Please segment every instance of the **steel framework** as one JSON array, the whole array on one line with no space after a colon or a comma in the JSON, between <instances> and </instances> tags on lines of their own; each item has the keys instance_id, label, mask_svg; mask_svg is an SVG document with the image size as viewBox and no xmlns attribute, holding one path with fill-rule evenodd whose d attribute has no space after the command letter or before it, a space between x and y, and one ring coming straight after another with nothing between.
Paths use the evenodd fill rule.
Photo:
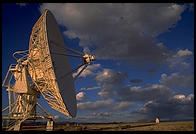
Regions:
<instances>
[{"instance_id":1,"label":"steel framework","mask_svg":"<svg viewBox=\"0 0 196 134\"><path fill-rule=\"evenodd\" d=\"M73 54L69 54L54 52L50 52L49 46L48 44L52 41L47 38L46 20L46 16L47 10L46 10L37 21L32 29L32 32L30 38L29 46L29 50L23 51L14 52L13 57L17 60L17 64L11 64L9 68L5 78L2 86L6 88L8 92L8 96L9 104L6 108L2 110L2 113L5 113L5 111L9 111L7 115L3 115L3 120L14 120L7 126L8 130L20 130L21 123L28 119L50 119L47 123L47 130L53 130L53 116L48 112L37 102L37 97L38 99L41 94L50 106L54 109L70 117L58 89L57 81L55 77L54 67L52 63L51 57L51 53L59 55L70 56L82 58L83 63L68 73L72 73L76 70L83 66L82 70L74 77L74 81L90 63L94 58L94 56L82 53L66 46L66 49L71 51L77 55ZM45 116L37 114L37 107L39 107L42 112L45 113Z\"/></svg>"}]
</instances>

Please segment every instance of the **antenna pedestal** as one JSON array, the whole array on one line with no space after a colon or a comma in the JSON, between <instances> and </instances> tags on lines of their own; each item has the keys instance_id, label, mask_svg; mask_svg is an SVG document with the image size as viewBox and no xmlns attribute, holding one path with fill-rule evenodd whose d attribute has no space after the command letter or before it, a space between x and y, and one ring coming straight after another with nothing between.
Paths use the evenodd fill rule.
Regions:
<instances>
[{"instance_id":1,"label":"antenna pedestal","mask_svg":"<svg viewBox=\"0 0 196 134\"><path fill-rule=\"evenodd\" d=\"M34 107L39 107L42 112L46 114L45 116L43 115L30 115L30 113L24 113L24 115L22 116L17 116L14 114L10 114L2 116L2 120L4 121L6 120L7 122L5 126L5 122L2 122L2 127L4 130L8 130L8 131L12 130L16 131L20 131L22 127L21 126L22 123L26 120L47 120L46 131L53 131L53 126L54 122L53 119L54 117L49 114L38 102Z\"/></svg>"},{"instance_id":2,"label":"antenna pedestal","mask_svg":"<svg viewBox=\"0 0 196 134\"><path fill-rule=\"evenodd\" d=\"M3 120L9 121L9 124L7 126L8 130L15 130L17 131L21 129L21 123L27 120L48 120L46 128L47 131L53 131L53 121L54 117L49 114L37 101L37 98L41 95L53 109L69 117L75 117L77 113L77 104L75 90L74 85L74 81L87 67L95 58L94 56L82 53L69 47L65 47L63 38L61 34L60 30L55 19L53 15L49 10L45 10L40 17L33 27L29 43L29 50L15 52L13 55L17 62L17 65L11 64L2 85L7 89L8 93L8 105L2 112L8 111L7 115L3 115ZM76 68L77 69L72 70L67 56L70 56L82 58L82 64ZM72 72L79 68L83 66L84 66L73 79ZM40 117L38 114L38 106L45 116L41 115ZM67 50L70 50L78 55L68 54Z\"/></svg>"},{"instance_id":3,"label":"antenna pedestal","mask_svg":"<svg viewBox=\"0 0 196 134\"><path fill-rule=\"evenodd\" d=\"M53 131L53 125L54 121L52 120L48 120L47 122L46 131Z\"/></svg>"},{"instance_id":4,"label":"antenna pedestal","mask_svg":"<svg viewBox=\"0 0 196 134\"><path fill-rule=\"evenodd\" d=\"M21 123L18 124L14 126L14 131L20 131L21 129Z\"/></svg>"}]
</instances>

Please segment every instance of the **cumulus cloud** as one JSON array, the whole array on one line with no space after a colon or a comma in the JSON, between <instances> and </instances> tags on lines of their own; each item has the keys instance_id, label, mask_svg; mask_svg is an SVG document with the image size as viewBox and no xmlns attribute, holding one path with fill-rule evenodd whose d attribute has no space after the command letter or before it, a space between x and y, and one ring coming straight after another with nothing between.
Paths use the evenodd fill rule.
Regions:
<instances>
[{"instance_id":1,"label":"cumulus cloud","mask_svg":"<svg viewBox=\"0 0 196 134\"><path fill-rule=\"evenodd\" d=\"M186 96L183 94L176 94L169 88L163 85L153 84L148 86L143 87L137 86L132 86L134 87L128 86L129 87L119 89L117 94L120 98L119 100L115 102L114 100L110 99L92 102L88 102L80 103L78 105L78 109L80 110L93 111L92 115L93 116L88 119L90 120L96 117L100 119L100 122L107 121L108 121L108 117L115 119L117 119L120 121L128 121L131 119L127 119L134 116L134 122L136 119L136 121L140 119L144 120L145 119L154 119L157 117L161 118L161 120L164 119L176 120L177 119L193 119L194 117L194 94L189 94L191 95ZM133 109L134 105L132 105L138 102L144 103L142 107L138 107L138 110L131 110L132 107ZM128 111L130 110L133 111L129 113L131 114L123 114L120 112ZM110 112L112 111L116 111L114 116L114 114ZM107 111L106 113L102 111L103 109ZM97 111L101 111L100 110L103 112L97 112ZM165 76L163 75L163 77L167 77Z\"/></svg>"},{"instance_id":2,"label":"cumulus cloud","mask_svg":"<svg viewBox=\"0 0 196 134\"><path fill-rule=\"evenodd\" d=\"M95 87L83 88L79 89L82 90L89 90L87 91L99 89L102 87L98 86L93 86Z\"/></svg>"},{"instance_id":3,"label":"cumulus cloud","mask_svg":"<svg viewBox=\"0 0 196 134\"><path fill-rule=\"evenodd\" d=\"M190 63L185 62L181 62L181 65L179 65L183 68L185 68L185 69L190 67Z\"/></svg>"},{"instance_id":4,"label":"cumulus cloud","mask_svg":"<svg viewBox=\"0 0 196 134\"><path fill-rule=\"evenodd\" d=\"M194 86L194 75L192 74L187 74L177 73L173 73L169 76L166 75L168 74L162 74L161 77L160 83L161 83L171 88L186 89L192 89Z\"/></svg>"},{"instance_id":5,"label":"cumulus cloud","mask_svg":"<svg viewBox=\"0 0 196 134\"><path fill-rule=\"evenodd\" d=\"M98 94L99 96L103 98L112 97L115 93L115 89L119 87L117 86L120 86L123 82L127 76L127 74L125 73L117 72L111 69L105 69L101 72L99 72L95 78L95 80L99 83L101 87L101 91Z\"/></svg>"},{"instance_id":6,"label":"cumulus cloud","mask_svg":"<svg viewBox=\"0 0 196 134\"><path fill-rule=\"evenodd\" d=\"M189 94L191 95L188 95L186 99L190 101L194 99L194 94Z\"/></svg>"},{"instance_id":7,"label":"cumulus cloud","mask_svg":"<svg viewBox=\"0 0 196 134\"><path fill-rule=\"evenodd\" d=\"M136 78L129 81L134 84L142 83L144 81L141 79Z\"/></svg>"},{"instance_id":8,"label":"cumulus cloud","mask_svg":"<svg viewBox=\"0 0 196 134\"><path fill-rule=\"evenodd\" d=\"M180 101L180 103L186 103L184 102L188 103L192 101L194 101L194 94L189 94L187 97L183 94L178 94L174 95L171 99L173 101Z\"/></svg>"},{"instance_id":9,"label":"cumulus cloud","mask_svg":"<svg viewBox=\"0 0 196 134\"><path fill-rule=\"evenodd\" d=\"M177 99L181 99L179 100L184 99L185 99L185 95L181 94L180 94L173 96L173 98Z\"/></svg>"},{"instance_id":10,"label":"cumulus cloud","mask_svg":"<svg viewBox=\"0 0 196 134\"><path fill-rule=\"evenodd\" d=\"M163 100L173 95L173 91L169 88L163 85L155 84L151 84L153 85L145 86L147 87L133 86L134 87L129 86L122 88L118 89L117 92L119 99L119 100L124 101L134 101L132 102L138 101L143 102L153 100Z\"/></svg>"},{"instance_id":11,"label":"cumulus cloud","mask_svg":"<svg viewBox=\"0 0 196 134\"><path fill-rule=\"evenodd\" d=\"M164 118L168 118L172 120L185 119L193 119L194 117L194 95L192 94L188 95L190 96L184 97L186 96L182 94L178 94L171 97L170 98L163 101L157 101L159 100L153 101L149 101L146 103L144 105L140 110L140 113L143 113L149 116L154 118L157 117Z\"/></svg>"},{"instance_id":12,"label":"cumulus cloud","mask_svg":"<svg viewBox=\"0 0 196 134\"><path fill-rule=\"evenodd\" d=\"M85 93L84 92L80 92L76 95L76 99L79 100L79 101L84 99L85 97Z\"/></svg>"},{"instance_id":13,"label":"cumulus cloud","mask_svg":"<svg viewBox=\"0 0 196 134\"><path fill-rule=\"evenodd\" d=\"M89 102L79 103L77 105L78 109L81 110L95 110L103 108L107 108L113 104L113 100L112 99L108 99L106 100L101 100L93 102L87 101Z\"/></svg>"},{"instance_id":14,"label":"cumulus cloud","mask_svg":"<svg viewBox=\"0 0 196 134\"><path fill-rule=\"evenodd\" d=\"M180 58L172 58L168 59L169 63L168 61L170 69L174 69L183 70L188 69L190 67L190 63L185 62L184 59Z\"/></svg>"},{"instance_id":15,"label":"cumulus cloud","mask_svg":"<svg viewBox=\"0 0 196 134\"><path fill-rule=\"evenodd\" d=\"M188 56L192 55L192 52L187 49L183 50L179 50L177 53L177 56L181 57Z\"/></svg>"},{"instance_id":16,"label":"cumulus cloud","mask_svg":"<svg viewBox=\"0 0 196 134\"><path fill-rule=\"evenodd\" d=\"M101 65L99 64L91 64L93 65L88 65L86 69L78 76L81 77L85 77L96 74L93 72L101 67ZM73 77L77 75L82 69L84 67L81 67L81 69L80 67L76 73L73 73Z\"/></svg>"},{"instance_id":17,"label":"cumulus cloud","mask_svg":"<svg viewBox=\"0 0 196 134\"><path fill-rule=\"evenodd\" d=\"M120 82L120 85L127 76L127 74L119 72L117 72L111 69L108 69L104 68L102 72L99 72L95 78L96 81L102 83L114 84L116 85L117 83L117 86Z\"/></svg>"},{"instance_id":18,"label":"cumulus cloud","mask_svg":"<svg viewBox=\"0 0 196 134\"><path fill-rule=\"evenodd\" d=\"M57 4L53 3L45 3L40 6L41 13L46 8L52 11L56 18L59 24L67 27L67 30L63 33L70 38L80 38L80 45L86 50L91 50L91 47L97 48L92 51L96 56L97 58L108 59L127 59L130 61L134 61L142 63L149 62L149 61L156 62L160 62L165 61L168 57L169 52L166 48L157 41L156 37L160 34L164 32L168 31L168 29L174 27L177 22L181 19L181 13L185 10L185 6L171 3L124 3L126 4L117 3L111 4L113 3L81 3L83 4L75 3L61 3Z\"/></svg>"},{"instance_id":19,"label":"cumulus cloud","mask_svg":"<svg viewBox=\"0 0 196 134\"><path fill-rule=\"evenodd\" d=\"M172 69L179 69L183 70L188 68L190 67L190 63L186 62L187 59L190 58L191 54L192 56L192 52L190 50L186 49L184 50L180 50L175 54L174 54L169 57L168 56L167 62L169 63L169 67Z\"/></svg>"}]
</instances>

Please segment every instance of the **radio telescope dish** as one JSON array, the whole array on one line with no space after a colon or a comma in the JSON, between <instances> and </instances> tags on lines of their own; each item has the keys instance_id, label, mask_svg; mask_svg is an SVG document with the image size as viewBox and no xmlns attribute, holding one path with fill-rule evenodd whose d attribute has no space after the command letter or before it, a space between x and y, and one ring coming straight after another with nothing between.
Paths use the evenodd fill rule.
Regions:
<instances>
[{"instance_id":1,"label":"radio telescope dish","mask_svg":"<svg viewBox=\"0 0 196 134\"><path fill-rule=\"evenodd\" d=\"M61 34L58 26L54 17L51 12L47 10L43 14L36 24L34 25L29 46L29 58L28 56L29 63L34 66L29 68L29 72L31 77L38 87L41 92L43 96L51 107L56 110L70 117L75 117L77 109L74 85L74 81L73 77L71 73L62 78L61 76L66 74L71 71L72 71L67 56L59 55L56 54L57 52L67 54L63 38ZM42 39L40 38L45 38L44 42L42 42L36 38ZM34 71L30 71L34 69L32 68L36 69ZM40 43L35 43L37 41ZM38 76L40 77L33 77ZM42 81L42 83L39 82ZM43 85L44 82L44 87Z\"/></svg>"},{"instance_id":2,"label":"radio telescope dish","mask_svg":"<svg viewBox=\"0 0 196 134\"><path fill-rule=\"evenodd\" d=\"M9 109L8 115L3 117L3 119L8 120L15 120L15 122L8 126L8 130L20 130L20 124L27 119L51 119L47 123L47 130L52 130L53 126L53 118L37 101L40 95L41 94L50 106L52 108L71 118L76 116L77 112L77 108L76 95L74 85L74 81L85 69L94 59L94 56L83 53L68 47L64 45L64 41L57 23L53 15L49 10L45 10L40 17L33 27L32 30L29 43L29 50L16 52L12 55L17 61L16 65L11 64L9 68L8 72L3 82L3 86L7 88L9 101L9 106L2 110L3 112ZM82 64L73 69L71 69L69 61L67 56L82 58ZM38 116L36 110L37 105L47 116ZM83 66L83 67L77 75L73 79L72 73L78 69ZM73 52L78 55L68 54L68 50ZM11 83L13 77L14 79L14 84ZM21 56L16 58L16 55Z\"/></svg>"}]
</instances>

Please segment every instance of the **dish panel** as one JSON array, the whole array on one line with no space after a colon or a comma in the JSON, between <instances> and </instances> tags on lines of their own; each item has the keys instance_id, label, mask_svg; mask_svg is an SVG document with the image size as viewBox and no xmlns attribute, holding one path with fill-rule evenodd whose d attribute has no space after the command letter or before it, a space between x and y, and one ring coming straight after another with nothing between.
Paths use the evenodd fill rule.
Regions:
<instances>
[{"instance_id":1,"label":"dish panel","mask_svg":"<svg viewBox=\"0 0 196 134\"><path fill-rule=\"evenodd\" d=\"M72 70L69 63L68 57L56 54L54 53L61 53L66 54L66 48L64 44L64 41L57 23L53 15L49 10L45 10L44 12L35 24L32 31L29 44L28 69L30 75L34 83L45 99L52 108L70 117L75 117L77 112L76 95L74 85L74 80L71 72Z\"/></svg>"}]
</instances>

